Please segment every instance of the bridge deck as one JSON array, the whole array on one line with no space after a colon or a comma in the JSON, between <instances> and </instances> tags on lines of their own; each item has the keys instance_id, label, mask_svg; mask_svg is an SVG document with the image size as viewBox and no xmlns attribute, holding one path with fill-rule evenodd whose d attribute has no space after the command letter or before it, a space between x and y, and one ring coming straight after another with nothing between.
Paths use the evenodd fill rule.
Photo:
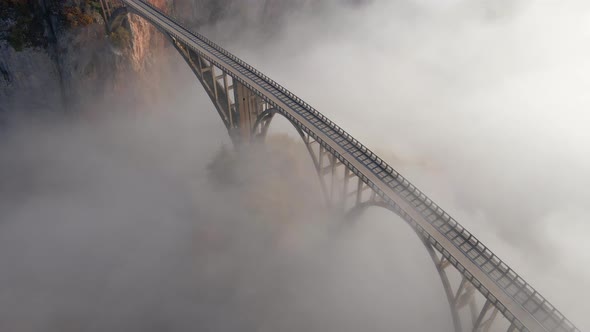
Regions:
<instances>
[{"instance_id":1,"label":"bridge deck","mask_svg":"<svg viewBox=\"0 0 590 332\"><path fill-rule=\"evenodd\" d=\"M322 144L355 174L366 183L403 218L422 235L489 301L519 330L542 331L580 331L535 290L470 233L419 190L371 151L327 118L290 92L247 64L199 34L192 32L150 5L140 0L122 0L128 7L164 32L210 61L235 79L245 85L279 110L287 118L316 140Z\"/></svg>"}]
</instances>

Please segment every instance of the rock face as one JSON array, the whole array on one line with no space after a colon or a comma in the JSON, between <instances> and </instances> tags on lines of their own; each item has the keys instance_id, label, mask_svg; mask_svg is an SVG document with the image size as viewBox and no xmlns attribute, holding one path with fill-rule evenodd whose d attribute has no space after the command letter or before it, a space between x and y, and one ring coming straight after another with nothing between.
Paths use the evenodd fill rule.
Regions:
<instances>
[{"instance_id":1,"label":"rock face","mask_svg":"<svg viewBox=\"0 0 590 332\"><path fill-rule=\"evenodd\" d=\"M99 0L1 0L0 5L0 113L9 111L24 112L51 112L74 111L90 108L82 103L92 97L101 99L123 97L136 103L152 98L157 88L157 73L162 61L166 62L167 42L155 29L135 15L129 15L125 27L108 33ZM230 18L239 23L235 26L249 25L263 26L290 9L308 5L320 0L150 0L154 5L181 18L195 28ZM121 4L116 0L111 0L114 7Z\"/></svg>"},{"instance_id":2,"label":"rock face","mask_svg":"<svg viewBox=\"0 0 590 332\"><path fill-rule=\"evenodd\" d=\"M14 98L19 99L26 99L27 95L33 92L37 92L41 99L53 104L59 102L61 98L52 91L43 88L50 84L56 84L57 70L56 65L47 52L38 52L37 49L47 49L46 23L43 19L43 14L37 3L27 3L23 1L17 1L7 0L0 3L0 101L0 109L11 109ZM36 107L33 101L27 107Z\"/></svg>"},{"instance_id":3,"label":"rock face","mask_svg":"<svg viewBox=\"0 0 590 332\"><path fill-rule=\"evenodd\" d=\"M148 63L153 63L154 55L163 43L153 29L136 17L130 16L127 28L127 39L119 40L108 34L98 1L90 0L3 0L0 4L0 107L2 111L30 112L60 112L64 110L73 111L89 106L80 104L89 97L108 98L122 93L132 93L136 90L132 82L139 80L149 71ZM152 1L161 8L166 8L167 4L166 0Z\"/></svg>"}]
</instances>

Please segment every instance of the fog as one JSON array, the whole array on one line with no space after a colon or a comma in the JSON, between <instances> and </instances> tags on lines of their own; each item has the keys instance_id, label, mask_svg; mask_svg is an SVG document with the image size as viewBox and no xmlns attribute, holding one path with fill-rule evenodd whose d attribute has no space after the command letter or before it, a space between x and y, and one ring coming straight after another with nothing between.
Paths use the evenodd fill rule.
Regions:
<instances>
[{"instance_id":1,"label":"fog","mask_svg":"<svg viewBox=\"0 0 590 332\"><path fill-rule=\"evenodd\" d=\"M187 84L168 99L166 112L157 109L128 114L114 108L113 113L90 119L61 119L49 118L12 122L2 139L2 164L0 255L0 329L8 331L195 331L356 331L360 330L385 331L396 325L408 330L450 330L450 319L442 290L416 237L396 219L397 225L372 220L370 228L353 224L346 228L325 209L316 179L302 145L285 136L274 134L265 146L251 146L233 156L225 132L202 92L192 95L195 84ZM406 242L421 251L416 260L404 252ZM429 273L417 274L416 263ZM399 287L409 284L420 288ZM179 74L181 81L190 77Z\"/></svg>"},{"instance_id":2,"label":"fog","mask_svg":"<svg viewBox=\"0 0 590 332\"><path fill-rule=\"evenodd\" d=\"M160 103L148 111L124 110L120 101L96 101L95 109L111 109L107 115L70 120L43 119L18 121L2 137L0 163L0 330L12 331L143 331L147 330L274 331L389 331L450 331L452 327L444 293L430 259L414 234L395 216L375 208L345 229L330 227L341 223L321 207L318 187L308 162L286 121L277 121L268 147L251 147L229 160L232 177L214 172L222 146L231 147L226 134L206 96L177 55L169 54L175 80L163 79L161 84L170 87ZM582 1L374 1L363 7L327 4L290 13L272 34L223 28L226 21L202 31L294 92L380 154L456 218L552 302L582 330L590 328L584 296L589 296L590 260L588 253L590 180L590 135L588 130L590 101L585 92L589 77L590 5Z\"/></svg>"},{"instance_id":3,"label":"fog","mask_svg":"<svg viewBox=\"0 0 590 332\"><path fill-rule=\"evenodd\" d=\"M580 300L590 293L585 281L590 274L587 245L582 238L590 234L588 205L590 177L590 135L588 129L590 100L585 92L589 77L588 46L590 5L582 1L553 2L549 1L377 1L363 10L342 9L330 17L293 17L279 43L239 51L250 61L330 117L359 139L374 148L494 250L583 329L590 324L585 314L590 308Z\"/></svg>"}]
</instances>

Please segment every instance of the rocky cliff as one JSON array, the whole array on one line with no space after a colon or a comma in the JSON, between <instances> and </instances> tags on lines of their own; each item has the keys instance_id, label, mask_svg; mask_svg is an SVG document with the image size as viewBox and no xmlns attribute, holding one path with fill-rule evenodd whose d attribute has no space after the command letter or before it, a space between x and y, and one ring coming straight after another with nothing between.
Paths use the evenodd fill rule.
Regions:
<instances>
[{"instance_id":1,"label":"rocky cliff","mask_svg":"<svg viewBox=\"0 0 590 332\"><path fill-rule=\"evenodd\" d=\"M164 39L153 27L135 15L129 15L124 27L115 31L108 32L99 0L1 0L0 5L0 113L9 111L24 112L50 112L75 111L92 108L86 101L113 98L128 100L136 104L157 97L159 72L169 57L163 55L171 51ZM178 17L196 29L221 21L234 21L234 26L253 25L266 26L289 9L320 2L315 0L150 0L153 4ZM111 0L116 7L117 1Z\"/></svg>"},{"instance_id":2,"label":"rocky cliff","mask_svg":"<svg viewBox=\"0 0 590 332\"><path fill-rule=\"evenodd\" d=\"M157 52L158 48L151 48L149 44L158 42L153 30L136 18L129 18L129 30L127 35L108 35L99 1L90 0L74 0L68 1L46 0L6 0L0 3L0 102L4 111L13 110L21 112L74 110L81 108L81 104L88 96L101 98L132 89L131 81L140 80L149 69L146 64L154 57L151 51ZM156 4L165 8L165 0L158 0Z\"/></svg>"}]
</instances>

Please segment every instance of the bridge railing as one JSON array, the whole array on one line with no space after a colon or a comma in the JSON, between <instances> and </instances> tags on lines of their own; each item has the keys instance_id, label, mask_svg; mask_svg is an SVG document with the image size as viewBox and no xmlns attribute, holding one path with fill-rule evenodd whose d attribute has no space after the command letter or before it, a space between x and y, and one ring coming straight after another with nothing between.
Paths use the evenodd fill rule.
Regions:
<instances>
[{"instance_id":1,"label":"bridge railing","mask_svg":"<svg viewBox=\"0 0 590 332\"><path fill-rule=\"evenodd\" d=\"M406 190L412 194L416 199L403 198L412 204L417 199L427 207L430 211L441 219L458 234L460 234L479 252L476 258L485 257L485 263L477 262L474 258L467 256L483 271L487 273L482 266L490 262L496 270L501 272L500 276L494 281L504 289L514 284L519 288L517 292L524 292L526 298L515 298L516 295L506 294L529 311L524 305L531 300L535 302L537 310L542 308L556 319L558 326L563 331L579 331L573 324L529 284L482 243L439 206L392 167L339 126L307 103L266 75L202 35L189 29L177 19L165 13L150 3L144 2L154 10L169 18L188 32L194 35L209 46L245 68L284 94L314 115L332 129L344 137L373 162L377 164L391 176ZM505 275L510 279L509 284L502 286L497 281ZM377 190L381 196L386 196L382 191ZM443 253L445 248L436 248ZM398 187L387 183L390 188ZM364 176L364 181L372 182ZM427 220L432 224L437 220ZM372 187L378 188L374 183Z\"/></svg>"}]
</instances>

